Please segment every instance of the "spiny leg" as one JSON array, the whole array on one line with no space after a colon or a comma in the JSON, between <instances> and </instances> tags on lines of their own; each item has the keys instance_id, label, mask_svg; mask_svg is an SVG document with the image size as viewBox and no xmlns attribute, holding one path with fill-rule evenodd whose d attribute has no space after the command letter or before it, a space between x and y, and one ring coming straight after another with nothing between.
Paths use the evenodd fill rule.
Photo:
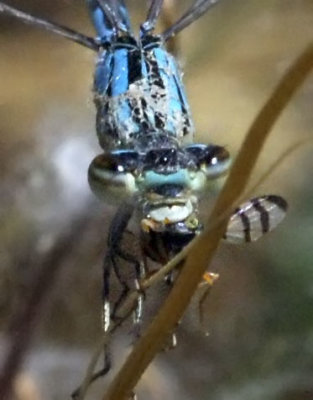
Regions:
<instances>
[{"instance_id":1,"label":"spiny leg","mask_svg":"<svg viewBox=\"0 0 313 400\"><path fill-rule=\"evenodd\" d=\"M113 308L110 313L110 319L114 321L118 321L119 319L123 320L123 316L119 317L118 312L121 305L124 301L128 294L130 289L127 278L124 278L122 274L120 273L120 269L116 260L117 255L124 260L133 264L135 268L136 274L135 288L136 287L137 291L139 286L137 283L137 279L139 266L139 262L133 257L128 257L130 254L122 252L118 249L112 256L111 260L112 266L119 283L122 287L122 290L118 298L114 303ZM106 304L110 304L107 301Z\"/></svg>"},{"instance_id":2,"label":"spiny leg","mask_svg":"<svg viewBox=\"0 0 313 400\"><path fill-rule=\"evenodd\" d=\"M107 253L103 262L103 283L102 287L103 307L103 330L106 335L110 326L110 304L108 300L110 292L110 280L111 270L110 257ZM110 347L109 342L106 342L103 349L104 355L104 363L102 368L98 371L92 374L88 382L84 383L75 390L71 395L74 400L78 400L82 398L91 384L96 380L101 377L105 375L110 371L111 367L111 362Z\"/></svg>"},{"instance_id":3,"label":"spiny leg","mask_svg":"<svg viewBox=\"0 0 313 400\"><path fill-rule=\"evenodd\" d=\"M135 274L135 288L138 293L138 297L135 308L133 312L133 316L134 332L136 337L140 336L140 329L142 317L143 307L144 294L140 286L140 282L145 276L145 271L141 263L132 255L128 253L119 247L118 246L115 250L114 258L111 259L114 271L119 282L122 286L123 290L117 301L115 302L114 307L111 314L111 319L115 320L117 315L118 309L125 299L127 295L130 290L127 280L123 277L116 262L115 257L117 256L128 262L134 266Z\"/></svg>"},{"instance_id":4,"label":"spiny leg","mask_svg":"<svg viewBox=\"0 0 313 400\"><path fill-rule=\"evenodd\" d=\"M176 348L177 344L177 336L175 331L173 331L170 335L170 342L167 346L165 350L172 350ZM174 271L172 271L165 277L165 281L169 288L172 289L174 282ZM176 329L180 323L180 321L178 321L175 329L176 331Z\"/></svg>"},{"instance_id":5,"label":"spiny leg","mask_svg":"<svg viewBox=\"0 0 313 400\"><path fill-rule=\"evenodd\" d=\"M10 6L0 1L0 13L19 19L23 23L35 26L53 33L75 42L83 46L97 51L99 47L94 38L89 37L76 31L62 25L51 22L45 19L39 18L32 15L24 12L16 8Z\"/></svg>"},{"instance_id":6,"label":"spiny leg","mask_svg":"<svg viewBox=\"0 0 313 400\"><path fill-rule=\"evenodd\" d=\"M107 335L110 327L111 319L114 319L114 314L119 305L127 294L129 288L120 273L116 261L116 256L122 257L124 254L119 247L124 233L134 210L134 202L130 202L122 205L117 211L111 223L108 236L108 249L103 261L103 284L102 288L103 308L103 331ZM107 374L111 368L110 348L109 343L106 343L104 347L104 364L102 369L94 373L87 384L81 386L73 392L72 397L75 399L79 399L93 382L99 378ZM115 304L113 312L111 312L110 299L110 285L112 269L113 269L119 282L123 286L122 294Z\"/></svg>"},{"instance_id":7,"label":"spiny leg","mask_svg":"<svg viewBox=\"0 0 313 400\"><path fill-rule=\"evenodd\" d=\"M119 297L115 303L112 311L107 311L110 309L109 294L109 283L104 281L104 290L103 294L104 306L104 310L106 314L105 325L109 325L108 315L114 321L117 317L117 313L120 306L126 297L130 289L129 284L127 280L120 271L117 261L117 257L133 265L135 273L135 287L138 291L139 295L134 313L134 318L135 332L138 334L142 316L142 305L144 297L144 293L141 293L140 282L145 275L145 271L141 264L134 255L130 254L121 247L121 243L129 221L135 208L134 201L121 205L111 223L108 238L108 251L106 257L113 269L118 280L122 287L122 291ZM104 272L110 270L109 263L108 266L104 266Z\"/></svg>"},{"instance_id":8,"label":"spiny leg","mask_svg":"<svg viewBox=\"0 0 313 400\"><path fill-rule=\"evenodd\" d=\"M133 201L121 205L118 209L110 225L107 242L108 249L104 259L103 268L103 289L102 293L103 303L103 328L105 332L109 329L111 316L111 311L109 295L110 295L110 276L112 267L123 289L122 294L128 291L128 286L122 278L116 263L116 258L119 254L120 250L120 245L125 231L134 211L135 206Z\"/></svg>"},{"instance_id":9,"label":"spiny leg","mask_svg":"<svg viewBox=\"0 0 313 400\"><path fill-rule=\"evenodd\" d=\"M75 400L79 400L84 397L85 394L91 384L95 381L101 377L105 376L110 370L111 368L111 356L110 351L108 343L104 348L104 364L103 368L92 375L87 383L80 386L71 394L72 399Z\"/></svg>"},{"instance_id":10,"label":"spiny leg","mask_svg":"<svg viewBox=\"0 0 313 400\"><path fill-rule=\"evenodd\" d=\"M199 1L199 0L194 2L194 3L179 20L166 30L161 35L164 41L166 41L177 34L199 18L208 11L208 9L215 5L219 0L205 0Z\"/></svg>"}]
</instances>

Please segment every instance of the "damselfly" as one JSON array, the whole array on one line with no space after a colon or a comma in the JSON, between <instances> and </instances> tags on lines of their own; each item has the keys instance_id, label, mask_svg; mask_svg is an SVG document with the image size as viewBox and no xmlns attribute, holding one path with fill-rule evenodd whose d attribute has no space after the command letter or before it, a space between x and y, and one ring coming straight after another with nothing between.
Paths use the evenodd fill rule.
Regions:
<instances>
[{"instance_id":1,"label":"damselfly","mask_svg":"<svg viewBox=\"0 0 313 400\"><path fill-rule=\"evenodd\" d=\"M132 205L121 212L113 223L110 248L115 249L110 255L115 272L119 276L116 255L133 262L139 280L148 273L147 264L142 269L139 262L123 252L116 239L121 237L133 210L139 214L141 243L144 255L162 264L166 262L203 230L198 214L198 197L212 179L216 179L226 173L230 164L230 157L226 149L220 146L193 143L193 125L179 68L175 59L164 49L167 39L195 20L216 2L209 1L196 2L173 26L159 35L153 33L163 1L152 1L147 18L140 27L139 38L135 39L130 27L127 10L121 2L116 9L108 9L110 3L89 2L99 41L102 45L96 67L94 86L97 115L97 132L100 144L106 152L92 162L89 171L89 181L94 192L106 201L113 198L118 202L126 195L132 198ZM262 196L244 204L236 210L230 220L229 228L225 235L226 240L240 242L255 240L278 224L285 215L286 202L278 196ZM105 330L109 325L111 313L108 300L109 285L104 284ZM110 268L105 266L107 283Z\"/></svg>"},{"instance_id":2,"label":"damselfly","mask_svg":"<svg viewBox=\"0 0 313 400\"><path fill-rule=\"evenodd\" d=\"M194 127L179 67L175 59L166 49L166 42L200 17L218 1L214 0L196 1L173 25L160 34L155 34L154 30L162 7L162 0L152 0L145 21L141 24L137 38L131 28L128 11L123 1L87 0L92 20L97 33L97 38L91 38L65 27L31 16L0 2L0 12L16 17L25 22L41 27L98 52L94 78L94 99L97 111L96 130L103 153L94 159L89 168L89 182L94 193L106 202L123 203L111 224L108 242L109 249L104 264L103 298L104 304L104 330L107 331L129 289L129 284L123 279L120 269L119 258L129 262L134 268L137 286L150 273L147 258L163 265L176 254L197 235L201 233L203 227L199 217L198 200L207 189L210 182L224 175L230 166L230 155L224 147L213 144L207 145L193 142ZM287 205L281 196L267 195L255 198L239 206L230 219L225 239L230 242L240 243L253 241L277 226L285 216ZM143 257L140 261L121 247L121 239L134 213L138 222L138 233ZM110 301L110 275L113 270L123 289L121 295L112 308ZM135 323L140 324L143 299L141 295L135 311Z\"/></svg>"}]
</instances>

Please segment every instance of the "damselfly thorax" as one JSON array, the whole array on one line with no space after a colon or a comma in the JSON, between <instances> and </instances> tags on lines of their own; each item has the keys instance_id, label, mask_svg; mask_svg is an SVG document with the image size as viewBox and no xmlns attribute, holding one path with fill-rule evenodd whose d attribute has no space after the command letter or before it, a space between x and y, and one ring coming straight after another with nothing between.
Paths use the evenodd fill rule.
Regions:
<instances>
[{"instance_id":1,"label":"damselfly thorax","mask_svg":"<svg viewBox=\"0 0 313 400\"><path fill-rule=\"evenodd\" d=\"M113 42L107 42L102 45L96 65L94 81L94 96L97 112L96 128L100 144L103 149L128 148L134 148L139 140L147 134L159 132L177 139L178 143L185 144L192 142L194 130L189 108L182 80L182 74L174 57L167 52L161 38L157 36L147 35L137 40L130 35L122 35Z\"/></svg>"}]
</instances>

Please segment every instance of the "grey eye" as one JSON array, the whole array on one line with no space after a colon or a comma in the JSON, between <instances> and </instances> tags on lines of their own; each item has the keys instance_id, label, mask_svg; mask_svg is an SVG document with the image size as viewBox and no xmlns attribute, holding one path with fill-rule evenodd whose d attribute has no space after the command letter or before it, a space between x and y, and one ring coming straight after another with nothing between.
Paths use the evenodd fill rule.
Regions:
<instances>
[{"instance_id":1,"label":"grey eye","mask_svg":"<svg viewBox=\"0 0 313 400\"><path fill-rule=\"evenodd\" d=\"M139 156L137 152L132 150L119 150L112 152L103 154L96 157L94 161L97 160L97 164L108 171L110 171L113 173L130 172L134 172L138 165Z\"/></svg>"},{"instance_id":2,"label":"grey eye","mask_svg":"<svg viewBox=\"0 0 313 400\"><path fill-rule=\"evenodd\" d=\"M227 172L230 166L231 159L228 151L224 147L215 145L194 144L187 147L185 149L192 157L197 166L198 169L203 171L208 179L212 179L220 176Z\"/></svg>"},{"instance_id":3,"label":"grey eye","mask_svg":"<svg viewBox=\"0 0 313 400\"><path fill-rule=\"evenodd\" d=\"M134 175L138 164L139 156L136 151L128 150L121 150L102 154L94 158L89 167L88 174L88 179L90 187L97 197L108 203L114 203L122 201L132 193L136 191L135 179Z\"/></svg>"}]
</instances>

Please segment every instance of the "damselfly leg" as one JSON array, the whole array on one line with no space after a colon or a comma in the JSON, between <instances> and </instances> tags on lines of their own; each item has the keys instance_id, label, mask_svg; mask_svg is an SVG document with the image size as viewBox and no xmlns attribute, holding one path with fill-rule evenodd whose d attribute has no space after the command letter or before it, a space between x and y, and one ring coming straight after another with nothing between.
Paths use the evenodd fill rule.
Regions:
<instances>
[{"instance_id":1,"label":"damselfly leg","mask_svg":"<svg viewBox=\"0 0 313 400\"><path fill-rule=\"evenodd\" d=\"M136 328L138 331L142 314L142 298L144 294L141 292L140 283L144 276L144 269L136 257L125 250L121 245L126 229L135 207L133 203L129 202L123 204L118 210L110 226L107 243L108 249L104 259L103 270L103 327L105 332L109 330L111 320L116 321L118 311L120 306L131 289L136 289L140 293L138 297L137 304L134 309L134 319ZM112 269L118 281L121 286L122 290L116 301L111 306L110 297L110 277ZM124 261L132 267L135 276L133 288L130 287L128 278L121 272L119 259Z\"/></svg>"},{"instance_id":2,"label":"damselfly leg","mask_svg":"<svg viewBox=\"0 0 313 400\"><path fill-rule=\"evenodd\" d=\"M154 30L160 13L162 8L163 2L163 0L152 0L151 3L147 16L146 20L141 24L141 34L145 35Z\"/></svg>"},{"instance_id":3,"label":"damselfly leg","mask_svg":"<svg viewBox=\"0 0 313 400\"><path fill-rule=\"evenodd\" d=\"M48 31L54 34L62 37L69 40L77 43L92 50L97 51L99 46L94 38L87 36L76 31L72 29L45 19L39 18L32 15L24 12L16 8L12 7L1 1L0 4L0 13L9 16L16 18L22 22Z\"/></svg>"},{"instance_id":4,"label":"damselfly leg","mask_svg":"<svg viewBox=\"0 0 313 400\"><path fill-rule=\"evenodd\" d=\"M183 30L203 15L212 7L217 4L219 0L199 0L195 1L189 9L170 27L165 30L161 35L164 41L168 40Z\"/></svg>"}]
</instances>

